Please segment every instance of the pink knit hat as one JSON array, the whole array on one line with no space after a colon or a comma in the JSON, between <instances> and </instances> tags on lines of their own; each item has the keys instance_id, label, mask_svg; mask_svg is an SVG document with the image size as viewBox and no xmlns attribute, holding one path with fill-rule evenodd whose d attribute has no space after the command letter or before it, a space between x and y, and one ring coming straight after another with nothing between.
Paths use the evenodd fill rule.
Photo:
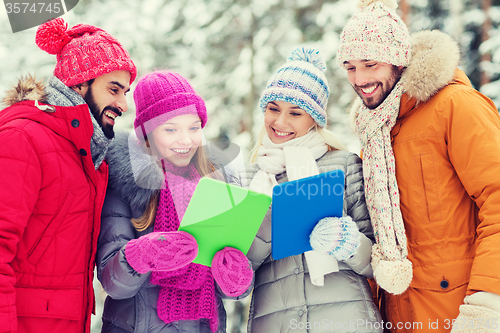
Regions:
<instances>
[{"instance_id":1,"label":"pink knit hat","mask_svg":"<svg viewBox=\"0 0 500 333\"><path fill-rule=\"evenodd\" d=\"M203 100L194 90L185 78L178 74L173 72L163 71L157 71L144 75L138 82L133 94L136 107L136 118L134 122L134 126L138 138L144 137L157 127L173 117L186 114L198 114L203 128L207 121L207 113L205 104Z\"/></svg>"},{"instance_id":2,"label":"pink knit hat","mask_svg":"<svg viewBox=\"0 0 500 333\"><path fill-rule=\"evenodd\" d=\"M100 28L90 25L79 24L68 30L68 26L62 18L57 18L43 24L38 28L35 39L37 46L50 54L57 54L57 63L53 74L69 87L88 81L104 74L119 70L125 70L131 73L130 84L135 80L137 73L136 66L132 61L128 53L118 41L113 37Z\"/></svg>"},{"instance_id":3,"label":"pink knit hat","mask_svg":"<svg viewBox=\"0 0 500 333\"><path fill-rule=\"evenodd\" d=\"M411 49L409 33L405 24L395 11L397 4L397 0L359 0L358 5L359 9L346 25L343 30L340 38L341 40L340 46L337 52L337 59L339 66L344 67L344 61L357 60L373 60L394 65L408 67L411 57Z\"/></svg>"}]
</instances>

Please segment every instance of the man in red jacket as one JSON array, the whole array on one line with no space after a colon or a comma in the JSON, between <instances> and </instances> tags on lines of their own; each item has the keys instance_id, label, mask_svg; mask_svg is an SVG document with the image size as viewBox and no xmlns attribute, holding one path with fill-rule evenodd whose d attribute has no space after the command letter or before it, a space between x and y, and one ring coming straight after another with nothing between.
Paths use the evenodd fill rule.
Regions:
<instances>
[{"instance_id":1,"label":"man in red jacket","mask_svg":"<svg viewBox=\"0 0 500 333\"><path fill-rule=\"evenodd\" d=\"M30 77L21 79L17 87L8 92L4 101L9 107L0 112L0 332L90 332L90 316L94 308L94 295L92 287L95 251L100 225L100 217L108 176L108 168L104 158L113 135L114 119L128 110L125 96L136 76L136 68L128 53L117 40L101 29L88 25L78 25L70 29L61 18L47 22L39 27L36 36L36 44L48 53L57 55L56 67L46 86Z\"/></svg>"}]
</instances>

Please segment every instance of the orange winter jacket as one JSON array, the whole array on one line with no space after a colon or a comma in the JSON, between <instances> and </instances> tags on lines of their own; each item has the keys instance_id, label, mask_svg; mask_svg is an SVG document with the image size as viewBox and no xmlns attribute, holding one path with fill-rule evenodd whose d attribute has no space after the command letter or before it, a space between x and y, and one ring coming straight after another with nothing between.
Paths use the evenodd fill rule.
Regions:
<instances>
[{"instance_id":1,"label":"orange winter jacket","mask_svg":"<svg viewBox=\"0 0 500 333\"><path fill-rule=\"evenodd\" d=\"M413 40L414 60L405 71L402 78L406 92L402 97L398 120L391 133L396 163L396 175L400 193L401 208L408 240L408 259L413 263L413 279L408 290L397 296L385 292L385 312L390 323L385 324L394 332L449 332L465 296L476 291L484 291L500 294L500 117L493 102L473 88L465 74L447 59L450 46L440 40L441 33L434 31L428 35L434 38ZM419 57L419 41L433 51ZM433 82L435 85L411 86L416 82ZM452 79L443 85L434 78L446 79L447 75ZM436 69L435 64L447 63L447 68ZM412 70L411 66L418 66L418 71Z\"/></svg>"}]
</instances>

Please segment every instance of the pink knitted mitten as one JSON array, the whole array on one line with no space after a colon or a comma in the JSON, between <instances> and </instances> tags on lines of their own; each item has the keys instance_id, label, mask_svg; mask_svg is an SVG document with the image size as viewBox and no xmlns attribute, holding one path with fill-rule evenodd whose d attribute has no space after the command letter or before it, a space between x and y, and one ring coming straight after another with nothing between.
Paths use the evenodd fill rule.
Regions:
<instances>
[{"instance_id":1,"label":"pink knitted mitten","mask_svg":"<svg viewBox=\"0 0 500 333\"><path fill-rule=\"evenodd\" d=\"M248 289L252 281L253 276L253 272L248 259L240 250L226 246L225 248L217 252L212 260L211 270L215 280L221 289L227 296L234 297L240 296L242 294Z\"/></svg>"},{"instance_id":2,"label":"pink knitted mitten","mask_svg":"<svg viewBox=\"0 0 500 333\"><path fill-rule=\"evenodd\" d=\"M188 233L181 231L173 231L171 232L153 232L133 240L129 241L125 247L125 257L131 267L139 273L143 274L150 271L172 271L184 267L193 261L198 253L198 248L197 243L194 237Z\"/></svg>"}]
</instances>

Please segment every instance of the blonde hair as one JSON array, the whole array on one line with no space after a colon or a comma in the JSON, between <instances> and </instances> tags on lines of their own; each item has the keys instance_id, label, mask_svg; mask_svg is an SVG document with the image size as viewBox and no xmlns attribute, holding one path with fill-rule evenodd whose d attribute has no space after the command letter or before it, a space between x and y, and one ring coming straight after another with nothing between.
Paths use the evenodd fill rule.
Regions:
<instances>
[{"instance_id":1,"label":"blonde hair","mask_svg":"<svg viewBox=\"0 0 500 333\"><path fill-rule=\"evenodd\" d=\"M345 146L340 142L333 132L327 129L319 127L315 122L315 124L311 131L316 131L322 137L324 141L328 146L328 151L339 150L346 150ZM256 160L258 155L258 151L260 147L267 132L265 125L263 125L257 137L256 142L250 153L250 163L254 163Z\"/></svg>"},{"instance_id":2,"label":"blonde hair","mask_svg":"<svg viewBox=\"0 0 500 333\"><path fill-rule=\"evenodd\" d=\"M132 218L131 221L136 230L141 231L145 230L155 223L156 213L158 207L159 197L159 190L155 190L152 194L144 212L141 217L137 218ZM210 175L213 179L223 180L222 174L216 170L215 166L209 161L206 153L202 145L197 150L191 161L201 177L208 176ZM146 138L146 144L149 148L149 144Z\"/></svg>"}]
</instances>

